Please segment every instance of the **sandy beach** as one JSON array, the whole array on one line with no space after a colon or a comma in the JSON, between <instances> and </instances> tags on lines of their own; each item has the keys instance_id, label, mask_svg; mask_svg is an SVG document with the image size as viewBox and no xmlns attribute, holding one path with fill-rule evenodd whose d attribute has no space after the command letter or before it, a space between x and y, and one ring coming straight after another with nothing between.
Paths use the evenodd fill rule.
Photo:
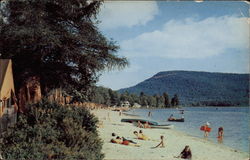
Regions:
<instances>
[{"instance_id":1,"label":"sandy beach","mask_svg":"<svg viewBox=\"0 0 250 160\"><path fill-rule=\"evenodd\" d=\"M103 149L102 151L105 155L105 160L177 160L180 158L173 158L179 155L183 148L187 145L189 145L191 149L193 155L192 160L249 160L249 154L244 152L238 151L234 149L228 147L221 144L217 144L208 140L197 138L186 134L181 132L174 129L142 129L137 127L129 123L125 123L121 122L121 118L130 118L124 115L119 116L119 112L117 112L105 109L101 109L97 110L93 110L92 113L96 115L103 125L98 128L99 134L103 141ZM117 135L134 141L141 145L139 147L122 145L118 144L111 143L112 133L116 133ZM141 129L145 135L149 136L152 140L148 141L138 140L132 131L138 131ZM165 148L154 148L160 141L160 137L162 134L164 136Z\"/></svg>"}]
</instances>

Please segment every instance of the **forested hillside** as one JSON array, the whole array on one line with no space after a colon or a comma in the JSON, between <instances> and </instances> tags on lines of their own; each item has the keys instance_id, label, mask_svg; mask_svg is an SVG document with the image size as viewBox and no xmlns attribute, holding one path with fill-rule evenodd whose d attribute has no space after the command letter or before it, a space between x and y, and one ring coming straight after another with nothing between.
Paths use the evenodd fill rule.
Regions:
<instances>
[{"instance_id":1,"label":"forested hillside","mask_svg":"<svg viewBox=\"0 0 250 160\"><path fill-rule=\"evenodd\" d=\"M133 93L138 95L142 92L148 95L163 94L165 91L168 95L172 96L177 93L181 104L194 105L248 105L249 89L249 75L247 74L216 73L205 72L185 71L167 71L165 72L160 72L148 79L132 87L118 90L120 93L124 93L126 91L129 93Z\"/></svg>"}]
</instances>

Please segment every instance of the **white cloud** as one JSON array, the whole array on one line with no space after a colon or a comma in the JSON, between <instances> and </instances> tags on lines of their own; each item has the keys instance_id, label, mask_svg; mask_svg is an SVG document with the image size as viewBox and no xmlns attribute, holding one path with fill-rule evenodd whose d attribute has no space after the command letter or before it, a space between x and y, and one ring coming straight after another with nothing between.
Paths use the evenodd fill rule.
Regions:
<instances>
[{"instance_id":1,"label":"white cloud","mask_svg":"<svg viewBox=\"0 0 250 160\"><path fill-rule=\"evenodd\" d=\"M155 56L169 58L203 58L224 53L229 49L245 49L249 47L249 29L246 18L242 18L231 16L225 16L221 17L213 17L198 21L193 19L177 20L173 20L166 22L162 30L157 30L153 32L144 33L132 39L121 42L121 51L124 52L125 56L131 57L142 56Z\"/></svg>"},{"instance_id":2,"label":"white cloud","mask_svg":"<svg viewBox=\"0 0 250 160\"><path fill-rule=\"evenodd\" d=\"M101 20L100 27L104 29L112 29L118 27L124 26L127 27L131 27L137 25L144 25L148 22L154 18L154 17L158 12L158 7L156 2L154 1L105 1L102 7L101 8L98 19L100 19Z\"/></svg>"}]
</instances>

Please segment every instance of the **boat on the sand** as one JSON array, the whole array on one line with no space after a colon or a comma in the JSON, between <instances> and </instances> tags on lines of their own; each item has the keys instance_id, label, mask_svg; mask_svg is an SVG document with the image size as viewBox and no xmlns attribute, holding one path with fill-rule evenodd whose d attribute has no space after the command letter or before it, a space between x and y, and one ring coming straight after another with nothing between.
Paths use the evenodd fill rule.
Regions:
<instances>
[{"instance_id":1,"label":"boat on the sand","mask_svg":"<svg viewBox=\"0 0 250 160\"><path fill-rule=\"evenodd\" d=\"M171 124L159 124L156 122L158 124L152 125L148 125L150 126L146 128L159 129L171 129L175 126ZM136 126L138 126L138 122L134 122L132 123Z\"/></svg>"},{"instance_id":2,"label":"boat on the sand","mask_svg":"<svg viewBox=\"0 0 250 160\"><path fill-rule=\"evenodd\" d=\"M140 116L138 115L137 115L129 113L123 112L122 114L127 116L138 117Z\"/></svg>"},{"instance_id":3,"label":"boat on the sand","mask_svg":"<svg viewBox=\"0 0 250 160\"><path fill-rule=\"evenodd\" d=\"M174 127L174 125L170 124L157 124L159 123L151 120L143 119L121 119L121 122L125 122L132 123L136 126L138 126L138 122L142 123L143 124L148 123L149 127L148 128L163 129L170 129Z\"/></svg>"},{"instance_id":4,"label":"boat on the sand","mask_svg":"<svg viewBox=\"0 0 250 160\"><path fill-rule=\"evenodd\" d=\"M174 125L170 124L162 124L160 125L153 125L149 126L152 128L161 129L170 129L174 128Z\"/></svg>"},{"instance_id":5,"label":"boat on the sand","mask_svg":"<svg viewBox=\"0 0 250 160\"><path fill-rule=\"evenodd\" d=\"M132 123L140 121L140 123L144 124L144 123L148 122L149 125L158 125L158 123L157 122L145 119L138 119L134 118L136 119L132 118L128 118L126 119L121 119L121 122L125 122Z\"/></svg>"}]
</instances>

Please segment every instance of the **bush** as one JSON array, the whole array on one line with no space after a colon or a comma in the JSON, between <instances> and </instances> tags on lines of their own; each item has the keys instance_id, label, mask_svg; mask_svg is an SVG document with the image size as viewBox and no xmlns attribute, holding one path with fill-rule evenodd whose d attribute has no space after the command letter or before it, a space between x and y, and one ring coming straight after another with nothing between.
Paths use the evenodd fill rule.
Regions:
<instances>
[{"instance_id":1,"label":"bush","mask_svg":"<svg viewBox=\"0 0 250 160\"><path fill-rule=\"evenodd\" d=\"M102 143L97 133L96 126L98 120L86 109L82 108L61 106L54 103L53 104L43 101L37 104L28 106L29 110L24 114L19 114L17 124L13 128L9 128L7 132L3 134L3 141L0 145L3 157L6 159L46 159L65 159L70 160L77 159L96 160L103 159L104 155L101 153Z\"/></svg>"}]
</instances>

